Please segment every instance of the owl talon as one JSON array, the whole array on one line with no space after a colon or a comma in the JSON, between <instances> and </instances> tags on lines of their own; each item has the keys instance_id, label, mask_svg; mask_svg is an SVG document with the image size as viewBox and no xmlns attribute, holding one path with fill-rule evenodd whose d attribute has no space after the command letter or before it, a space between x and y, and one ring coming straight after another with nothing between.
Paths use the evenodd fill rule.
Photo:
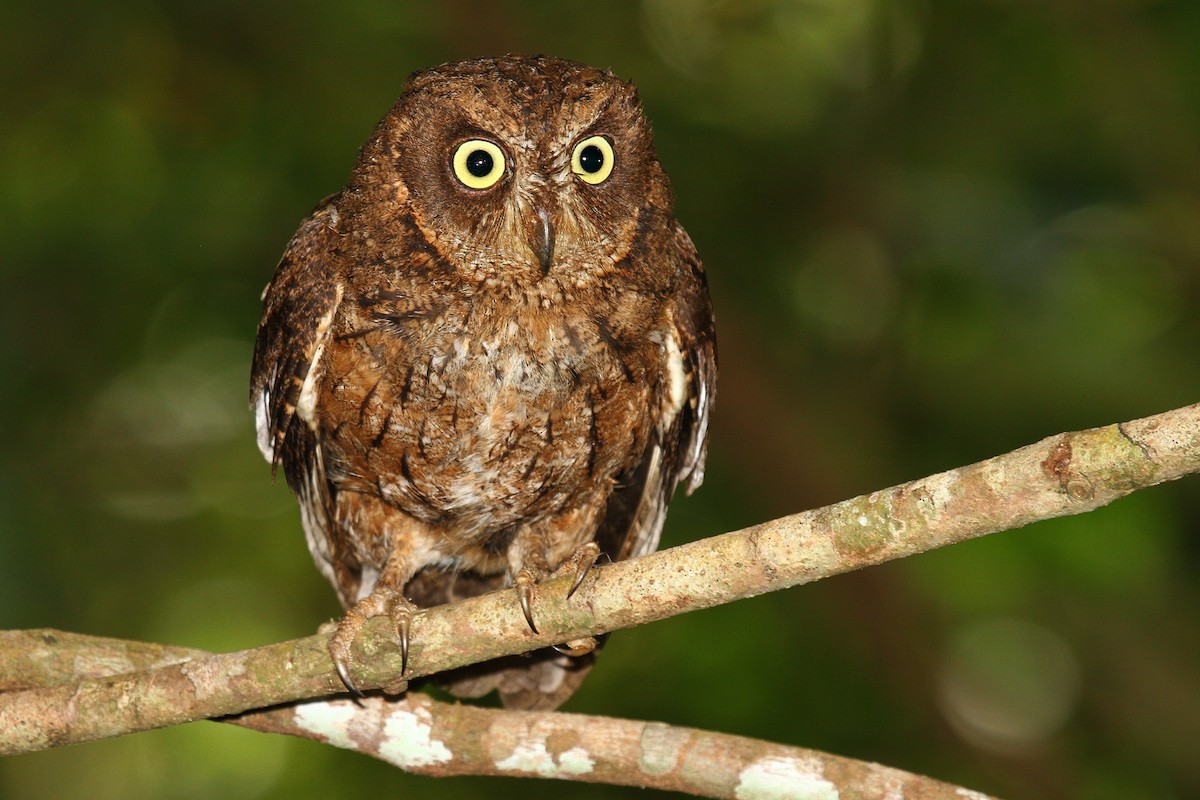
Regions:
<instances>
[{"instance_id":1,"label":"owl talon","mask_svg":"<svg viewBox=\"0 0 1200 800\"><path fill-rule=\"evenodd\" d=\"M572 597L594 565L600 554L600 547L592 540L579 547L566 563L574 565L575 572L572 584L566 595L568 600Z\"/></svg>"},{"instance_id":2,"label":"owl talon","mask_svg":"<svg viewBox=\"0 0 1200 800\"><path fill-rule=\"evenodd\" d=\"M596 648L597 642L595 638L590 636L581 639L577 639L561 644L552 645L553 649L562 654L572 657L579 657L591 652Z\"/></svg>"},{"instance_id":3,"label":"owl talon","mask_svg":"<svg viewBox=\"0 0 1200 800\"><path fill-rule=\"evenodd\" d=\"M350 676L347 665L336 657L334 657L334 666L339 678L348 690L356 697L361 698L365 696L363 692L358 688Z\"/></svg>"},{"instance_id":4,"label":"owl talon","mask_svg":"<svg viewBox=\"0 0 1200 800\"><path fill-rule=\"evenodd\" d=\"M396 627L397 635L399 640L402 658L401 667L401 677L407 672L409 653L409 648L412 614L407 602L400 598L401 602L393 602L389 610L392 619Z\"/></svg>"},{"instance_id":5,"label":"owl talon","mask_svg":"<svg viewBox=\"0 0 1200 800\"><path fill-rule=\"evenodd\" d=\"M528 570L523 569L518 575L515 581L520 605L525 618L531 630L535 634L539 633L538 629L534 622L531 607L536 580L533 574Z\"/></svg>"},{"instance_id":6,"label":"owl talon","mask_svg":"<svg viewBox=\"0 0 1200 800\"><path fill-rule=\"evenodd\" d=\"M350 646L356 633L361 626L349 620L349 613L338 625L337 630L329 641L328 648L334 666L338 676L347 689L357 697L363 697L363 692L357 687L350 674L350 665L351 661Z\"/></svg>"}]
</instances>

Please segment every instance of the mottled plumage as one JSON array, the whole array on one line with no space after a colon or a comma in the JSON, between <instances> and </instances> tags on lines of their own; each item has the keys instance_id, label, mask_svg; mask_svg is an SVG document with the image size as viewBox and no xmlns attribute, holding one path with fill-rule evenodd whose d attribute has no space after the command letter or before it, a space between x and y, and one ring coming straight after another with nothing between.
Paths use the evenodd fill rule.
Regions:
<instances>
[{"instance_id":1,"label":"mottled plumage","mask_svg":"<svg viewBox=\"0 0 1200 800\"><path fill-rule=\"evenodd\" d=\"M558 568L587 567L598 548L614 561L654 550L675 484L700 485L716 374L712 313L701 265L686 233L671 216L672 197L634 88L606 72L551 58L508 56L455 63L418 73L364 146L345 189L322 202L294 235L265 294L250 384L261 449L297 492L310 551L348 609L330 648L340 673L346 678L350 640L368 616L390 613L405 639L411 610L516 583L527 602L536 583ZM591 662L547 651L526 659L474 668L450 687L473 696L497 687L506 705L553 708L572 692Z\"/></svg>"}]
</instances>

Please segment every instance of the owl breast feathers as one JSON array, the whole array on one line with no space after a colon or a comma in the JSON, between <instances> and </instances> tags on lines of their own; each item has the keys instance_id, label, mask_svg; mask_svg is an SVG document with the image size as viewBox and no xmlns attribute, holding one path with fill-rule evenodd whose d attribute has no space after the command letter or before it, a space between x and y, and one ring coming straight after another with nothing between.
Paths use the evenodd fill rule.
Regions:
<instances>
[{"instance_id":1,"label":"owl breast feathers","mask_svg":"<svg viewBox=\"0 0 1200 800\"><path fill-rule=\"evenodd\" d=\"M366 143L344 189L321 203L295 233L265 294L250 383L260 447L297 495L311 554L348 610L329 646L340 675L353 688L350 642L367 617L390 614L407 653L408 623L415 609L515 583L530 625L537 582L559 570L585 571L599 551L615 561L654 550L677 482L692 490L701 483L716 373L713 319L702 266L686 233L672 216L672 196L633 86L604 71L552 58L510 56L456 63L417 73ZM473 696L497 687L508 706L553 707L564 701L586 673L591 656L568 657L549 650L526 659L488 664L451 678L453 691Z\"/></svg>"}]
</instances>

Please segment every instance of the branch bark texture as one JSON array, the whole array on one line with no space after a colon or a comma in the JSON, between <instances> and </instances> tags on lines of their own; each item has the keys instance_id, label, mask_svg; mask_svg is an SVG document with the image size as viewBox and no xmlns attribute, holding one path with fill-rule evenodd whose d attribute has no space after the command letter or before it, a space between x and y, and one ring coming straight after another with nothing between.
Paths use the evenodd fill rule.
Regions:
<instances>
[{"instance_id":1,"label":"branch bark texture","mask_svg":"<svg viewBox=\"0 0 1200 800\"><path fill-rule=\"evenodd\" d=\"M401 698L370 697L315 700L222 718L217 720L262 732L302 737L366 754L411 772L434 777L474 775L545 778L655 788L716 798L805 797L823 800L839 797L893 797L962 800L963 789L920 775L818 751L663 723L554 712L517 712L436 701L416 691ZM55 686L104 677L138 668L207 656L201 651L47 630L0 632L0 663L11 664L30 654L20 678L21 685ZM0 681L0 692L10 690L15 675L6 673ZM988 799L972 791L965 796L978 800Z\"/></svg>"},{"instance_id":2,"label":"branch bark texture","mask_svg":"<svg viewBox=\"0 0 1200 800\"><path fill-rule=\"evenodd\" d=\"M530 633L511 589L425 611L414 619L408 676L416 677L589 635L607 632L784 588L1045 519L1089 511L1139 489L1200 471L1200 408L1197 404L1130 422L1055 436L991 459L820 508L594 570L577 593L567 601L567 578L540 585L536 601L541 634ZM183 651L131 653L127 674L8 692L0 697L0 752L13 753L106 737L338 693L342 688L329 663L324 636L317 636L229 654L203 655ZM385 619L375 620L356 643L356 684L375 689L391 682L400 669L400 654ZM0 687L38 687L38 681L20 679L38 668L36 655L7 652L0 661Z\"/></svg>"}]
</instances>

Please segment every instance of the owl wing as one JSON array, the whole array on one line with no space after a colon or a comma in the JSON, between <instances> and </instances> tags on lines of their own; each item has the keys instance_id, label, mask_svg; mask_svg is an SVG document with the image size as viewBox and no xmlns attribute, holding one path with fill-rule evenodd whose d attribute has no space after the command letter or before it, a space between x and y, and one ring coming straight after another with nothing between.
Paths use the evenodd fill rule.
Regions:
<instances>
[{"instance_id":1,"label":"owl wing","mask_svg":"<svg viewBox=\"0 0 1200 800\"><path fill-rule=\"evenodd\" d=\"M657 548L669 501L680 482L689 494L702 483L707 450L710 409L715 398L717 369L714 319L703 266L687 233L676 223L675 244L684 278L668 310L668 327L664 337L666 376L664 390L659 392L656 419L650 442L640 462L618 479L618 487L610 498L597 540L603 552L615 560L643 555Z\"/></svg>"},{"instance_id":2,"label":"owl wing","mask_svg":"<svg viewBox=\"0 0 1200 800\"><path fill-rule=\"evenodd\" d=\"M263 297L263 310L255 345L251 375L251 404L255 411L259 448L275 470L281 462L289 484L301 499L301 511L311 544L323 541L328 530L330 499L321 450L318 446L315 409L322 359L344 291L334 268L338 216L335 195L325 199L308 217L291 240ZM330 566L318 557L318 564L324 572Z\"/></svg>"}]
</instances>

